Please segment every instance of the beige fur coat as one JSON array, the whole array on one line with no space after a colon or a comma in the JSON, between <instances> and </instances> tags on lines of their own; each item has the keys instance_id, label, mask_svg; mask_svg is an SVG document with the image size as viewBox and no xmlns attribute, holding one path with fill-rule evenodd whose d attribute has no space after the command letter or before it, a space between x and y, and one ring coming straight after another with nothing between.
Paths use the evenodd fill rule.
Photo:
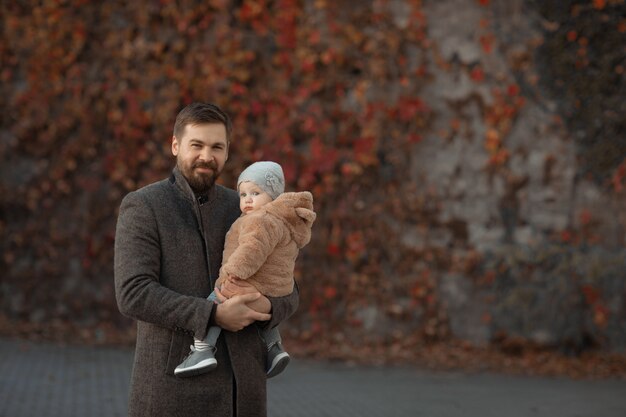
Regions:
<instances>
[{"instance_id":1,"label":"beige fur coat","mask_svg":"<svg viewBox=\"0 0 626 417\"><path fill-rule=\"evenodd\" d=\"M290 294L293 290L293 274L296 260L299 250L310 242L311 228L317 214L313 210L313 198L311 192L291 192L282 194L273 201L250 213L240 217L234 222L226 236L222 265L216 285L219 288L229 275L244 279L264 295L275 297Z\"/></svg>"}]
</instances>

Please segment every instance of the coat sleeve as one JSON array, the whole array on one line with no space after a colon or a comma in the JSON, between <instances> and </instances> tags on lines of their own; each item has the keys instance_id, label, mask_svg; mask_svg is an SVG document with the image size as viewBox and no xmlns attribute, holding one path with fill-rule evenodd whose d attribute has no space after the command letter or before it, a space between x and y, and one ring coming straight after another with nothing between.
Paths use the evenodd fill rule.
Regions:
<instances>
[{"instance_id":1,"label":"coat sleeve","mask_svg":"<svg viewBox=\"0 0 626 417\"><path fill-rule=\"evenodd\" d=\"M283 321L289 318L297 309L299 305L299 289L296 281L294 284L294 288L291 294L281 297L267 297L272 306L271 315L272 313L272 318L267 322L261 323L262 327L269 329L273 328L280 324Z\"/></svg>"},{"instance_id":2,"label":"coat sleeve","mask_svg":"<svg viewBox=\"0 0 626 417\"><path fill-rule=\"evenodd\" d=\"M220 275L225 274L237 277L244 280L249 278L256 273L259 269L266 261L268 257L274 250L279 241L282 239L283 229L268 216L261 216L242 223L237 247L230 256L221 268Z\"/></svg>"},{"instance_id":3,"label":"coat sleeve","mask_svg":"<svg viewBox=\"0 0 626 417\"><path fill-rule=\"evenodd\" d=\"M159 278L160 270L161 248L156 219L151 209L142 199L138 193L134 192L127 195L122 202L117 222L114 253L114 272L115 290L118 307L121 313L132 318L172 329L185 329L201 339L205 337L209 320L214 304L206 299L183 295L161 285Z\"/></svg>"}]
</instances>

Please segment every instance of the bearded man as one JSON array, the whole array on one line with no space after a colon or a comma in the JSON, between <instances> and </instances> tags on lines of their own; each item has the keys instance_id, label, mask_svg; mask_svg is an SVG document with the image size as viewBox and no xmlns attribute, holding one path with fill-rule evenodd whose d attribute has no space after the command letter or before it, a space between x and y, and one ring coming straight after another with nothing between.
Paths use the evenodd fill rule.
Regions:
<instances>
[{"instance_id":1,"label":"bearded man","mask_svg":"<svg viewBox=\"0 0 626 417\"><path fill-rule=\"evenodd\" d=\"M129 404L129 416L171 417L218 416L266 416L266 378L265 367L267 351L256 326L274 327L293 313L298 305L299 296L297 286L289 296L275 298L263 296L255 290L214 304L206 299L213 289L221 264L225 234L240 214L238 193L215 183L228 159L232 130L231 118L216 105L205 103L193 103L181 110L175 122L171 148L177 164L169 178L146 186L125 196L120 207L116 231L114 268L116 297L121 313L137 320L137 334ZM224 329L218 341L216 358L220 365L213 372L191 378L177 378L173 370L185 357L194 338L203 339L212 324ZM259 300L266 306L263 312L253 310L247 304Z\"/></svg>"}]
</instances>

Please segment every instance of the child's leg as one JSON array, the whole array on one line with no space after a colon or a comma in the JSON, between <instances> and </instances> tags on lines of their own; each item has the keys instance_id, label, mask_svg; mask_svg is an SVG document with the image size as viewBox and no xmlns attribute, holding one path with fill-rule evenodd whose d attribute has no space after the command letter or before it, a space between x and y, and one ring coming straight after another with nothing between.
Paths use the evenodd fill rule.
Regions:
<instances>
[{"instance_id":1,"label":"child's leg","mask_svg":"<svg viewBox=\"0 0 626 417\"><path fill-rule=\"evenodd\" d=\"M217 340L221 332L221 328L218 326L210 326L206 336L204 340L194 339L194 344L195 350L201 351L205 350L209 350L215 351L216 347Z\"/></svg>"},{"instance_id":2,"label":"child's leg","mask_svg":"<svg viewBox=\"0 0 626 417\"><path fill-rule=\"evenodd\" d=\"M191 348L191 352L180 365L175 368L174 373L176 376L183 377L198 375L211 371L217 366L217 362L215 358L215 353L217 340L221 332L221 328L217 326L211 326L208 331L204 340L194 339L194 344ZM212 293L208 299L217 303L214 293Z\"/></svg>"},{"instance_id":3,"label":"child's leg","mask_svg":"<svg viewBox=\"0 0 626 417\"><path fill-rule=\"evenodd\" d=\"M195 349L201 351L210 349L215 352L217 340L221 332L221 328L217 326L211 326L204 340L194 339L194 345ZM216 304L220 304L214 292L212 292L207 299L214 302Z\"/></svg>"},{"instance_id":4,"label":"child's leg","mask_svg":"<svg viewBox=\"0 0 626 417\"><path fill-rule=\"evenodd\" d=\"M276 343L282 343L282 339L279 332L278 327L274 327L274 328L267 330L263 330L262 329L261 334L268 348L268 349L273 345Z\"/></svg>"},{"instance_id":5,"label":"child's leg","mask_svg":"<svg viewBox=\"0 0 626 417\"><path fill-rule=\"evenodd\" d=\"M290 361L290 357L288 353L284 351L280 334L277 327L270 329L261 331L261 334L266 344L268 352L266 368L267 377L271 378L281 373L286 367Z\"/></svg>"}]
</instances>

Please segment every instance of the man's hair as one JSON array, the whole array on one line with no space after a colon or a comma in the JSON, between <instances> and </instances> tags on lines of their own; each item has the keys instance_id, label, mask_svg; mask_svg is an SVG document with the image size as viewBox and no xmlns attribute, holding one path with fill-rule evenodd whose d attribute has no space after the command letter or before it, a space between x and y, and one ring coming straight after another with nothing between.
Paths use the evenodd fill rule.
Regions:
<instances>
[{"instance_id":1,"label":"man's hair","mask_svg":"<svg viewBox=\"0 0 626 417\"><path fill-rule=\"evenodd\" d=\"M181 138L187 125L194 125L218 123L224 125L226 130L226 138L229 143L231 139L232 127L232 123L228 115L218 106L210 103L203 103L195 102L182 109L177 116L174 127L174 135L179 139Z\"/></svg>"}]
</instances>

